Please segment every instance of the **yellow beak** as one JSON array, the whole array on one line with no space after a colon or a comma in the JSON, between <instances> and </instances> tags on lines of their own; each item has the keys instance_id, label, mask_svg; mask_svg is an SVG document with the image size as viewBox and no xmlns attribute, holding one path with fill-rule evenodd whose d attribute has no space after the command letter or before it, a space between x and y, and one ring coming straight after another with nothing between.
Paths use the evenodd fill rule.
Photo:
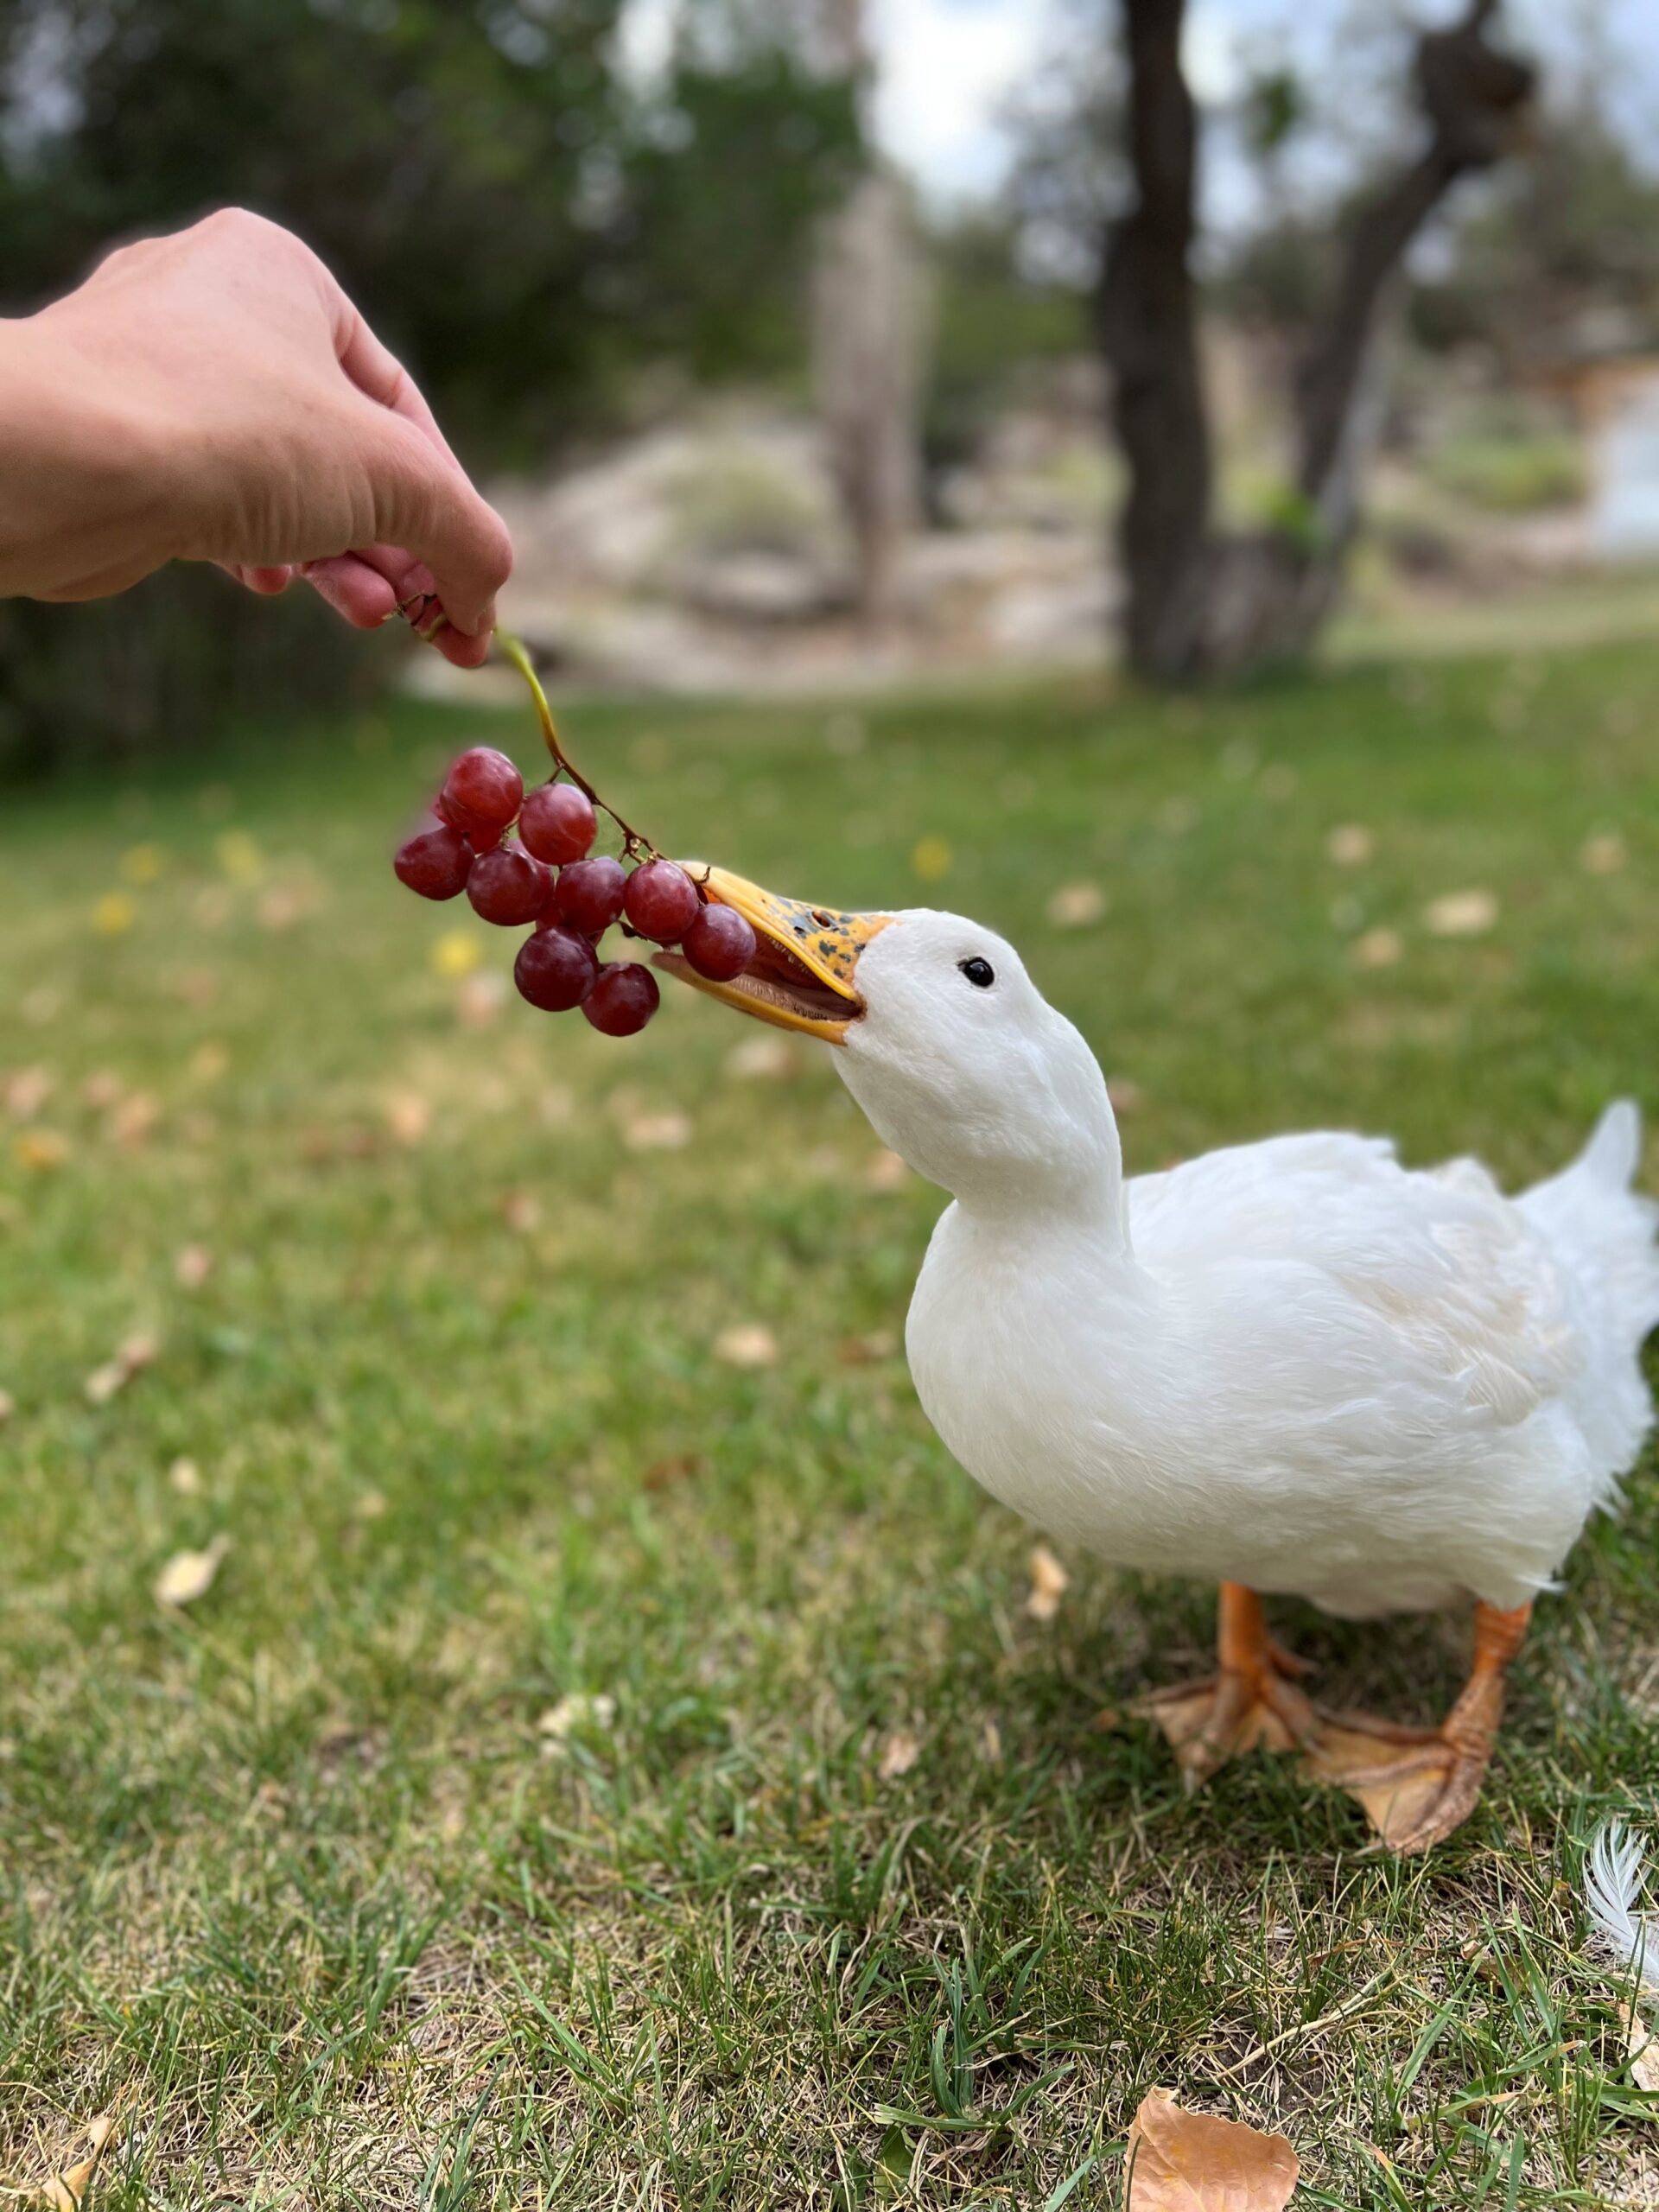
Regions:
<instances>
[{"instance_id":1,"label":"yellow beak","mask_svg":"<svg viewBox=\"0 0 1659 2212\"><path fill-rule=\"evenodd\" d=\"M865 1010L854 981L858 959L866 944L893 918L887 915L839 912L781 897L723 869L690 861L681 863L701 886L710 902L729 906L745 917L756 933L758 950L749 969L729 983L700 977L678 952L657 953L654 964L718 1000L779 1027L844 1045L848 1028Z\"/></svg>"}]
</instances>

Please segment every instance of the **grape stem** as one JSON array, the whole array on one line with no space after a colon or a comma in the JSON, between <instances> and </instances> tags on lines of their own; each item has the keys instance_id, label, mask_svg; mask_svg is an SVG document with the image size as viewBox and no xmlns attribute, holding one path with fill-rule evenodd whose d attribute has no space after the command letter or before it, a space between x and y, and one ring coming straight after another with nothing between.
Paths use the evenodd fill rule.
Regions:
<instances>
[{"instance_id":1,"label":"grape stem","mask_svg":"<svg viewBox=\"0 0 1659 2212\"><path fill-rule=\"evenodd\" d=\"M595 790L577 769L563 747L549 703L526 649L519 639L505 631L496 631L497 644L522 676L529 687L547 747L557 769L563 771L595 807L607 814L622 834L626 851L630 858L660 858L660 855L649 839L632 827Z\"/></svg>"}]
</instances>

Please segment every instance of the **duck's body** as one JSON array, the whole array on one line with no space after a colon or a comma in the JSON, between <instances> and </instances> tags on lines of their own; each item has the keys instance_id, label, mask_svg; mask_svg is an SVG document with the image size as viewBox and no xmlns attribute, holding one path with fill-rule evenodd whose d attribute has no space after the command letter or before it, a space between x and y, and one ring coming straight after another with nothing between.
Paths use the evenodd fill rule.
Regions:
<instances>
[{"instance_id":1,"label":"duck's body","mask_svg":"<svg viewBox=\"0 0 1659 2212\"><path fill-rule=\"evenodd\" d=\"M1151 1701L1192 1780L1253 1744L1303 1747L1315 1772L1352 1790L1388 1842L1419 1849L1459 1824L1475 1803L1533 1597L1554 1578L1594 1507L1611 1502L1653 1418L1637 1354L1659 1316L1656 1206L1630 1190L1640 1148L1635 1108L1611 1107L1579 1160L1514 1201L1472 1160L1408 1173L1386 1144L1343 1134L1294 1137L1228 1150L1126 1185L1107 1085L1084 1039L1037 992L1012 948L969 919L931 912L849 917L781 899L715 872L705 889L742 907L760 935L762 963L715 995L837 1045L836 1068L883 1141L955 1198L937 1227L908 1316L908 1356L922 1402L946 1444L987 1490L1040 1525L1118 1563L1221 1584L1218 1675ZM1438 1730L1321 1713L1294 1683L1299 1668L1267 1635L1261 1592L1297 1593L1350 1618L1475 1601L1477 1652L1469 1686Z\"/></svg>"},{"instance_id":2,"label":"duck's body","mask_svg":"<svg viewBox=\"0 0 1659 2212\"><path fill-rule=\"evenodd\" d=\"M1338 1134L1292 1137L1217 1153L1123 1186L1120 1205L1091 1219L951 1205L936 1230L910 1311L906 1350L923 1406L954 1455L992 1494L1038 1522L1121 1565L1305 1596L1332 1612L1357 1618L1477 1599L1502 1610L1524 1605L1554 1574L1594 1507L1609 1503L1652 1417L1636 1349L1659 1312L1649 1206L1628 1191L1638 1146L1634 1109L1610 1109L1588 1151L1564 1174L1511 1202L1473 1161L1411 1173L1383 1143Z\"/></svg>"}]
</instances>

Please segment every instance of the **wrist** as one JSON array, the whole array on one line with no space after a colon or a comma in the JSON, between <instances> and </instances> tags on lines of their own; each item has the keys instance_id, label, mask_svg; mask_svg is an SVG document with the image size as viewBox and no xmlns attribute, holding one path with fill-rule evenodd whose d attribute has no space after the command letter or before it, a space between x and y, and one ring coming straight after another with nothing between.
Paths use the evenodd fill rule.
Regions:
<instances>
[{"instance_id":1,"label":"wrist","mask_svg":"<svg viewBox=\"0 0 1659 2212\"><path fill-rule=\"evenodd\" d=\"M173 556L168 513L168 435L152 410L137 403L130 382L86 344L59 306L24 319L0 321L0 478L8 488L0 507L0 594L73 595L79 585L119 572L130 582Z\"/></svg>"}]
</instances>

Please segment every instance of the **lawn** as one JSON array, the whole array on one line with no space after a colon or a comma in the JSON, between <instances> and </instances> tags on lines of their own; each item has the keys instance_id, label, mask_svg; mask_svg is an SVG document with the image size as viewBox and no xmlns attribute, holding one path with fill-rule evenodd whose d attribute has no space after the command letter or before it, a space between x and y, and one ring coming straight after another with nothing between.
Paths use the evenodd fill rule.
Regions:
<instances>
[{"instance_id":1,"label":"lawn","mask_svg":"<svg viewBox=\"0 0 1659 2212\"><path fill-rule=\"evenodd\" d=\"M1078 1554L1052 1622L1027 1612L1029 1531L976 1491L927 1430L896 1347L938 1194L890 1171L819 1048L733 1058L774 1035L683 992L628 1044L500 998L512 940L393 884L388 843L467 734L537 753L529 715L405 704L350 727L251 735L201 769L0 797L0 1382L16 1402L0 1433L0 2178L23 2189L73 2158L87 2119L124 2099L99 2201L113 2207L1096 2207L1116 2204L1127 2120L1150 2085L1290 2134L1304 2160L1299 2207L1635 2206L1659 2193L1659 2109L1627 2084L1612 1979L1586 1955L1575 1887L1584 1839L1610 1810L1650 1818L1659 1750L1659 1487L1649 1463L1540 1610L1484 1808L1427 1863L1364 1856L1357 1808L1257 1758L1187 1802L1159 1740L1094 1717L1205 1659L1213 1593L1122 1577ZM1413 1161L1473 1149L1515 1181L1554 1170L1615 1093L1659 1105L1659 652L1604 647L1564 658L1363 668L1220 702L1161 705L1093 686L826 709L571 702L567 733L588 772L663 844L837 904L952 903L1007 931L1117 1080L1131 1167L1277 1130L1333 1123L1394 1132ZM1466 1623L1351 1629L1279 1609L1329 1698L1427 1718L1456 1691ZM227 1542L207 1593L170 1611L153 1593L170 1557ZM1434 936L1427 902L1478 889L1498 901L1484 934ZM1092 926L1048 918L1057 886L1105 893ZM734 1365L717 1341L760 1327L776 1358ZM1369 832L1370 857L1341 866L1326 846L1338 824ZM98 1377L137 1332L154 1358Z\"/></svg>"}]
</instances>

